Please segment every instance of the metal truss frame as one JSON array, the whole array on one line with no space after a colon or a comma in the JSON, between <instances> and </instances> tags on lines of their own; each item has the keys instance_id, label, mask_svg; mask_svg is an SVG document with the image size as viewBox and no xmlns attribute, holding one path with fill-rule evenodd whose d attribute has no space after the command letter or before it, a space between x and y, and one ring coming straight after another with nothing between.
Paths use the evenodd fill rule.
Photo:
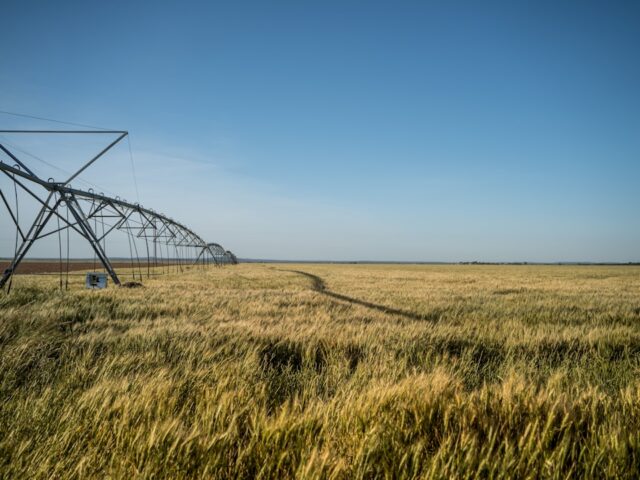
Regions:
<instances>
[{"instance_id":1,"label":"metal truss frame","mask_svg":"<svg viewBox=\"0 0 640 480\"><path fill-rule=\"evenodd\" d=\"M130 235L145 240L148 266L152 258L157 265L157 252L158 244L174 248L177 254L179 249L190 248L197 254L194 264L211 260L217 265L238 263L235 255L216 243L208 243L185 225L153 210L126 201L89 190L82 190L71 187L70 183L129 134L125 131L53 130L0 130L0 133L39 134L108 134L117 135L116 139L87 162L64 182L45 181L32 172L25 163L0 142L0 150L16 163L11 166L0 159L0 171L12 180L16 186L40 203L40 209L29 229L25 232L19 225L18 216L0 189L0 198L16 228L21 242L10 265L0 276L0 289L6 284L35 242L48 236L70 229L77 233L89 243L101 263L116 285L121 283L106 250L106 237L115 230L125 231ZM34 191L33 186L42 187L46 193L44 200ZM56 228L46 231L46 227L54 216L58 223ZM60 208L66 208L67 215L61 215ZM104 230L99 232L97 226L99 220ZM149 249L149 241L153 243L153 253ZM105 230L104 225L110 221L111 225Z\"/></svg>"}]
</instances>

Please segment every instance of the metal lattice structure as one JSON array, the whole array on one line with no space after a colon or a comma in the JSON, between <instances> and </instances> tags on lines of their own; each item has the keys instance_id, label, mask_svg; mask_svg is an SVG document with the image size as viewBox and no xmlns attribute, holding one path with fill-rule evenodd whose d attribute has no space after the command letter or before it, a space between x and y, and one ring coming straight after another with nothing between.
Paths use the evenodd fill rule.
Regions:
<instances>
[{"instance_id":1,"label":"metal lattice structure","mask_svg":"<svg viewBox=\"0 0 640 480\"><path fill-rule=\"evenodd\" d=\"M180 259L180 252L191 252L186 257L195 258L195 263L236 264L237 260L234 254L215 243L208 243L185 225L153 210L125 200L95 192L91 189L83 190L72 187L70 183L129 134L125 131L61 130L0 130L0 134L110 134L118 137L63 182L56 182L51 179L44 180L31 171L26 164L0 142L0 150L15 163L11 165L0 159L0 169L15 185L37 201L40 208L29 230L22 230L18 220L18 216L0 188L0 198L16 228L20 241L10 265L0 277L0 289L6 284L35 242L51 235L70 229L77 233L89 243L97 258L117 286L121 283L106 250L106 238L114 231L120 230L145 242L146 248L147 268L158 260L158 249L165 248L169 257L173 253ZM97 226L99 220L102 232ZM52 219L57 223L52 225Z\"/></svg>"}]
</instances>

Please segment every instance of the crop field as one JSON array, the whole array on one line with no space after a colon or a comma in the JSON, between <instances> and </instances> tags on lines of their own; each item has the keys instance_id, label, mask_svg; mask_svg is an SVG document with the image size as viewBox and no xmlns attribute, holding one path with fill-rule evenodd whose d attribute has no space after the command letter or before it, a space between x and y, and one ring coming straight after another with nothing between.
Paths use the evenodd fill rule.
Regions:
<instances>
[{"instance_id":1,"label":"crop field","mask_svg":"<svg viewBox=\"0 0 640 480\"><path fill-rule=\"evenodd\" d=\"M83 291L82 277L73 276L70 291L60 293L56 276L17 275L10 295L0 294L0 478L572 478L637 478L640 467L640 267L631 266L542 266L245 264L231 267L198 269L145 279L145 288Z\"/></svg>"}]
</instances>

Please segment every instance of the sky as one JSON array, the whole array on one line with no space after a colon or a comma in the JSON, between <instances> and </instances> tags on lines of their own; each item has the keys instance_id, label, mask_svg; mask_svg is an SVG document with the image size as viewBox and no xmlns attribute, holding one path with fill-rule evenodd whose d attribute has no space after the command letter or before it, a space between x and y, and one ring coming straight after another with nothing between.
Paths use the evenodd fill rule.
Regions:
<instances>
[{"instance_id":1,"label":"sky","mask_svg":"<svg viewBox=\"0 0 640 480\"><path fill-rule=\"evenodd\" d=\"M125 142L85 173L85 180L180 220L209 241L219 242L243 258L328 260L447 261L640 261L640 2L543 1L359 2L340 1L206 2L31 2L4 0L0 42L0 110L129 131L134 163L133 169ZM4 140L70 172L106 139L88 141L28 139L4 136ZM0 257L12 254L15 234L0 204ZM61 126L0 113L0 129L55 127ZM34 246L33 255L56 255L57 244ZM5 193L14 191L5 178L0 185Z\"/></svg>"}]
</instances>

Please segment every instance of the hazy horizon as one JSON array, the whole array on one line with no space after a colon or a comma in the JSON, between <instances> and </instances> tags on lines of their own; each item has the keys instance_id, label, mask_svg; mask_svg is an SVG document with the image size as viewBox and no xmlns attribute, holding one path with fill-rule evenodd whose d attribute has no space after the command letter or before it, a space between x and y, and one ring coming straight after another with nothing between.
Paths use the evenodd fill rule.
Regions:
<instances>
[{"instance_id":1,"label":"hazy horizon","mask_svg":"<svg viewBox=\"0 0 640 480\"><path fill-rule=\"evenodd\" d=\"M638 265L640 262L629 261L625 262L590 261L571 260L541 261L516 260L512 261L486 261L482 260L462 261L403 260L387 260L381 259L377 260L357 259L343 260L293 259L245 258L239 257L238 261L242 263L295 263L312 264L316 263L355 264L403 264L410 265L465 264L492 265L496 264L515 265L564 265L571 266L588 265L592 266L603 265L618 265L622 266L629 265ZM59 257L36 257L32 256L24 260L25 262L34 261L51 262L56 263L60 261ZM70 257L69 262L86 262L95 261L100 269L102 268L99 260L92 257ZM175 257L167 258L156 257L159 265L163 262L183 261L188 263L187 259ZM129 262L131 257L123 256L110 256L110 260L114 262ZM142 265L147 263L147 256L140 256L139 261ZM13 257L0 257L0 261L9 262ZM154 264L154 257L150 257L150 262ZM61 262L66 263L66 255ZM137 265L138 261L134 256L134 261Z\"/></svg>"}]
</instances>

